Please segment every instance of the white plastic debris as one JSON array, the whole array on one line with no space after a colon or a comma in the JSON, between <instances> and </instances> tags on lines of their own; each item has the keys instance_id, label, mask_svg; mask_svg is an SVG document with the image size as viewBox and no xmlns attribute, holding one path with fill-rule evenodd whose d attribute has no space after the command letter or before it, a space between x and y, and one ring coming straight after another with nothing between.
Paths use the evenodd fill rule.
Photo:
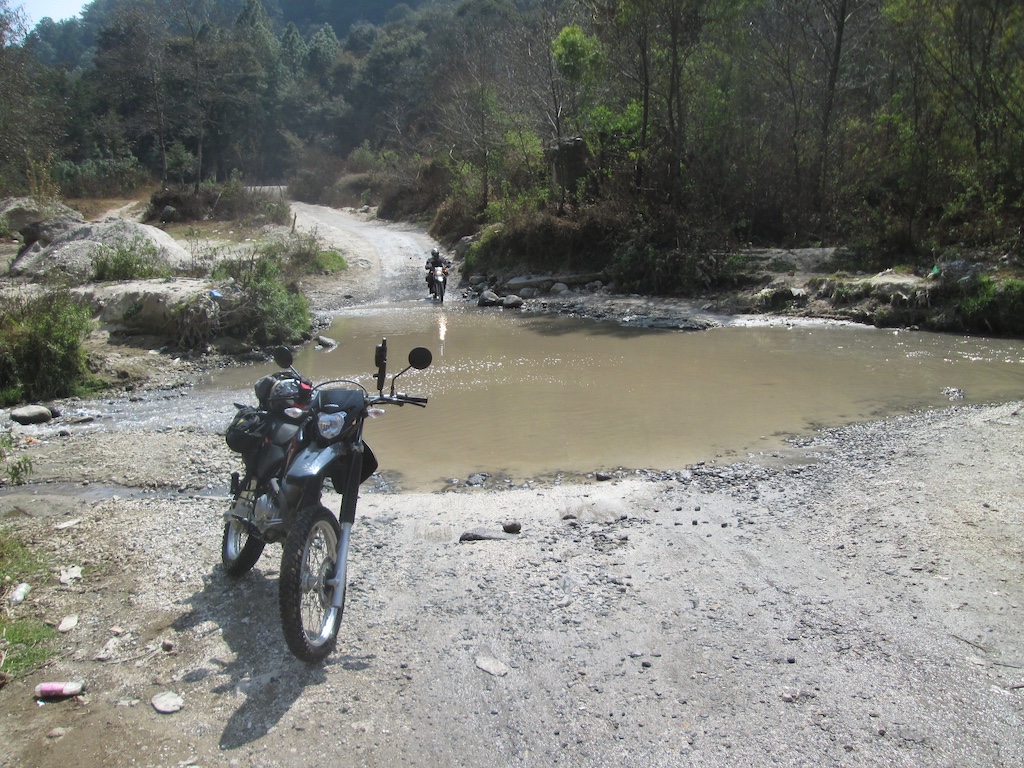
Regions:
<instances>
[{"instance_id":1,"label":"white plastic debris","mask_svg":"<svg viewBox=\"0 0 1024 768\"><path fill-rule=\"evenodd\" d=\"M30 584L22 581L15 589L12 593L10 599L12 605L17 605L23 602L31 590Z\"/></svg>"}]
</instances>

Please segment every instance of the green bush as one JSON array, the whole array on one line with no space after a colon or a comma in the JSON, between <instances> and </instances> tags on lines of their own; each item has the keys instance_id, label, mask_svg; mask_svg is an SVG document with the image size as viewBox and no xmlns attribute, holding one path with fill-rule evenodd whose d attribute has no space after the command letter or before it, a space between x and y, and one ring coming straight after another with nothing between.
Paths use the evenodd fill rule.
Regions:
<instances>
[{"instance_id":1,"label":"green bush","mask_svg":"<svg viewBox=\"0 0 1024 768\"><path fill-rule=\"evenodd\" d=\"M995 281L989 276L985 275L967 284L959 305L961 314L967 330L982 330L987 333L997 333L999 321L998 314L997 289Z\"/></svg>"},{"instance_id":2,"label":"green bush","mask_svg":"<svg viewBox=\"0 0 1024 768\"><path fill-rule=\"evenodd\" d=\"M192 348L206 344L217 336L226 335L261 345L298 341L310 332L312 325L308 302L294 283L286 279L287 258L282 253L282 243L261 250L254 250L250 256L224 260L213 273L215 279L229 281L216 301L204 295L177 310L178 337L175 342L182 348Z\"/></svg>"},{"instance_id":3,"label":"green bush","mask_svg":"<svg viewBox=\"0 0 1024 768\"><path fill-rule=\"evenodd\" d=\"M1024 337L1024 281L1018 280L1006 280L1000 286L998 293L998 298L1000 314L1000 325L1002 333L1016 337Z\"/></svg>"},{"instance_id":4,"label":"green bush","mask_svg":"<svg viewBox=\"0 0 1024 768\"><path fill-rule=\"evenodd\" d=\"M64 161L55 163L51 172L55 181L60 188L63 196L72 198L93 197L109 197L133 193L149 182L149 175L134 156L130 155L126 157L91 159L78 162Z\"/></svg>"},{"instance_id":5,"label":"green bush","mask_svg":"<svg viewBox=\"0 0 1024 768\"><path fill-rule=\"evenodd\" d=\"M30 457L26 455L15 456L15 442L10 430L1 430L0 435L0 486L5 484L20 485L25 483L31 473L32 465Z\"/></svg>"},{"instance_id":6,"label":"green bush","mask_svg":"<svg viewBox=\"0 0 1024 768\"><path fill-rule=\"evenodd\" d=\"M151 196L149 207L149 221L159 219L167 207L174 208L178 221L201 221L205 220L236 221L246 225L268 223L282 225L290 222L290 206L280 193L270 190L253 189L245 186L237 174L226 184L204 183L197 188L178 186L161 189Z\"/></svg>"},{"instance_id":7,"label":"green bush","mask_svg":"<svg viewBox=\"0 0 1024 768\"><path fill-rule=\"evenodd\" d=\"M210 217L220 220L235 220L247 225L267 223L281 225L290 222L290 207L283 195L277 192L247 187L238 173L234 173L229 181L221 185L210 185L211 192L215 191L217 195L210 210Z\"/></svg>"},{"instance_id":8,"label":"green bush","mask_svg":"<svg viewBox=\"0 0 1024 768\"><path fill-rule=\"evenodd\" d=\"M7 296L0 298L0 383L0 404L8 405L26 400L43 400L74 395L82 392L91 382L82 345L92 327L91 312L88 306L65 291L58 291L32 298L21 296Z\"/></svg>"},{"instance_id":9,"label":"green bush","mask_svg":"<svg viewBox=\"0 0 1024 768\"><path fill-rule=\"evenodd\" d=\"M1008 280L1000 282L987 275L981 275L977 279L970 281L964 289L958 306L965 331L1018 337L1024 335L1024 281L1016 280Z\"/></svg>"},{"instance_id":10,"label":"green bush","mask_svg":"<svg viewBox=\"0 0 1024 768\"><path fill-rule=\"evenodd\" d=\"M113 246L100 246L93 256L93 270L92 279L97 282L155 278L169 275L169 270L160 257L155 244L144 238L138 237L130 241L122 241Z\"/></svg>"}]
</instances>

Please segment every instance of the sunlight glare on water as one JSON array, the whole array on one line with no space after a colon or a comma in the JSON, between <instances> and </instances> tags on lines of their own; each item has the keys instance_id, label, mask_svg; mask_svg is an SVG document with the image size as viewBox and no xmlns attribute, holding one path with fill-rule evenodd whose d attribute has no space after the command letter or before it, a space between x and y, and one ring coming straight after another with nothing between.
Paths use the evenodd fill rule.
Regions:
<instances>
[{"instance_id":1,"label":"sunlight glare on water","mask_svg":"<svg viewBox=\"0 0 1024 768\"><path fill-rule=\"evenodd\" d=\"M407 304L356 310L339 316L326 334L339 341L339 348L326 352L307 347L296 354L296 368L316 381L334 377L353 377L371 387L375 344L387 337L390 372L400 371L412 346L425 345L434 352L434 366L422 372L411 370L399 379L398 390L431 398L427 409L390 407L385 415L368 423L364 435L379 457L382 469L400 473L405 490L438 488L447 480L481 472L518 479L561 471L573 473L624 468L680 469L698 461L777 449L788 436L810 432L815 428L867 420L921 408L949 406L948 386L964 390L968 404L1021 399L1024 382L1024 344L1018 341L990 340L842 325L778 327L731 327L702 332L655 331L621 327L617 324L488 310L464 305L428 306ZM218 387L245 388L273 366L228 370L214 377Z\"/></svg>"}]
</instances>

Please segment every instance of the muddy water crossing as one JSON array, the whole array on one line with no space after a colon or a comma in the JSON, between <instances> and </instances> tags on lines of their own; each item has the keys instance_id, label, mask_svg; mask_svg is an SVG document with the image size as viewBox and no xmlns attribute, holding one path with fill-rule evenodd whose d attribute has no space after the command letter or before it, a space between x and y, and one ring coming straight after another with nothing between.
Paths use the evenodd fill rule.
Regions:
<instances>
[{"instance_id":1,"label":"muddy water crossing","mask_svg":"<svg viewBox=\"0 0 1024 768\"><path fill-rule=\"evenodd\" d=\"M403 489L430 490L478 471L515 480L558 472L582 473L619 468L679 469L699 461L742 458L751 453L781 451L789 437L822 428L920 409L950 406L949 388L963 390L965 403L1001 402L1024 397L1024 343L847 326L731 327L702 332L650 331L599 322L507 313L459 305L440 306L411 303L365 308L340 315L327 334L341 343L331 352L306 348L297 354L295 367L316 381L345 376L371 387L374 344L387 337L391 372L403 368L408 350L420 344L434 351L434 366L399 378L399 390L430 397L428 408L393 408L367 425L366 437L380 457L382 468L399 473ZM252 402L251 382L273 367L226 370L194 393L202 401L217 397L229 414L232 399Z\"/></svg>"}]
</instances>

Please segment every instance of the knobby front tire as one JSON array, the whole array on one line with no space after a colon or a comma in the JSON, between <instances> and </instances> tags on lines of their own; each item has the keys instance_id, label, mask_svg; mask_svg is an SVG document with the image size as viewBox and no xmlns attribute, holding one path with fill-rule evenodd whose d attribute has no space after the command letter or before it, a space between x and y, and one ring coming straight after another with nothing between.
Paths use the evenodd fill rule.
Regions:
<instances>
[{"instance_id":1,"label":"knobby front tire","mask_svg":"<svg viewBox=\"0 0 1024 768\"><path fill-rule=\"evenodd\" d=\"M295 656L308 663L320 663L334 650L344 607L344 584L340 609L334 609L331 605L334 588L326 583L334 574L341 527L336 517L324 505L305 507L299 513L284 543L279 584L279 597L282 626L286 642Z\"/></svg>"},{"instance_id":2,"label":"knobby front tire","mask_svg":"<svg viewBox=\"0 0 1024 768\"><path fill-rule=\"evenodd\" d=\"M225 572L231 577L239 578L251 570L259 559L265 547L265 542L257 536L251 534L248 527L236 520L229 520L225 525L222 541L222 561ZM245 488L241 490L232 505L233 510L240 513L244 509L246 517L251 520L255 503L256 489L256 479L252 478Z\"/></svg>"}]
</instances>

